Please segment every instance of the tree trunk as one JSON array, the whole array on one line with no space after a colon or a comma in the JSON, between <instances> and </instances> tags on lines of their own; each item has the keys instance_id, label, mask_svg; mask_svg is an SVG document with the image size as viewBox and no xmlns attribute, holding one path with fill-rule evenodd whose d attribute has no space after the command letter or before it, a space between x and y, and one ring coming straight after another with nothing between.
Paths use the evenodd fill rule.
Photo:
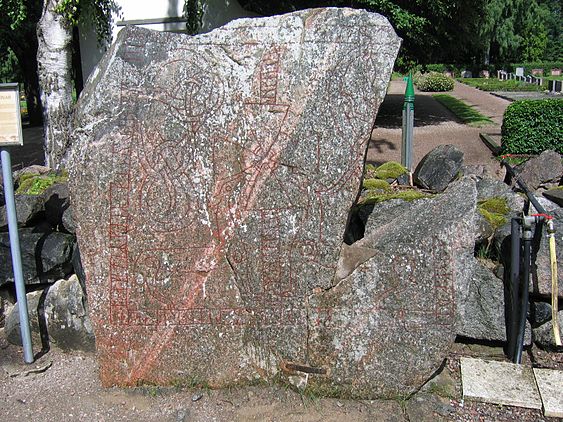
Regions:
<instances>
[{"instance_id":1,"label":"tree trunk","mask_svg":"<svg viewBox=\"0 0 563 422\"><path fill-rule=\"evenodd\" d=\"M24 76L24 87L30 126L36 126L42 124L43 120L38 77L36 56L31 56L20 61L20 65Z\"/></svg>"},{"instance_id":2,"label":"tree trunk","mask_svg":"<svg viewBox=\"0 0 563 422\"><path fill-rule=\"evenodd\" d=\"M18 43L19 39L15 37L6 41L16 56L22 72L29 119L31 126L36 126L42 123L42 110L39 89L39 84L37 68L37 40L34 32L33 36L29 36L24 45Z\"/></svg>"},{"instance_id":3,"label":"tree trunk","mask_svg":"<svg viewBox=\"0 0 563 422\"><path fill-rule=\"evenodd\" d=\"M45 161L47 166L56 169L60 168L69 145L70 135L70 121L72 105L72 81L71 54L72 32L70 27L61 16L53 11L61 0L45 0L42 14L37 27L38 51L37 55L39 80L43 110L43 115L45 139Z\"/></svg>"}]
</instances>

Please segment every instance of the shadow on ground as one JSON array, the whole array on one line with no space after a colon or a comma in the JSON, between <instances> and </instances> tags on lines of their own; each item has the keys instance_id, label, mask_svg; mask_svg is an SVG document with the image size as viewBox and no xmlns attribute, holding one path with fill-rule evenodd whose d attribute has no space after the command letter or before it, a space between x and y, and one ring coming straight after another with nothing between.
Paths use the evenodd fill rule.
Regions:
<instances>
[{"instance_id":1,"label":"shadow on ground","mask_svg":"<svg viewBox=\"0 0 563 422\"><path fill-rule=\"evenodd\" d=\"M447 122L461 123L452 113L436 101L435 99L428 95L418 95L415 99L415 126L419 127L431 125L436 125ZM404 95L400 94L388 94L385 99L380 108L376 119L375 126L379 128L395 129L402 127L402 112L404 101Z\"/></svg>"},{"instance_id":2,"label":"shadow on ground","mask_svg":"<svg viewBox=\"0 0 563 422\"><path fill-rule=\"evenodd\" d=\"M24 125L22 129L24 141L22 146L11 146L6 148L10 153L12 166L12 170L18 170L31 165L44 165L45 161L43 146L44 142L43 137L43 126L38 126L32 127L28 125Z\"/></svg>"}]
</instances>

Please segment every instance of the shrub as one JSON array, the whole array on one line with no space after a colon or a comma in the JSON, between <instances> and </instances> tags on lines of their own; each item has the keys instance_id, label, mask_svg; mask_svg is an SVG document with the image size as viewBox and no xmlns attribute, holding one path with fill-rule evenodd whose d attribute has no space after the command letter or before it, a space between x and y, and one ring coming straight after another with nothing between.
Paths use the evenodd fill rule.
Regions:
<instances>
[{"instance_id":1,"label":"shrub","mask_svg":"<svg viewBox=\"0 0 563 422\"><path fill-rule=\"evenodd\" d=\"M429 72L431 73L424 74L417 79L417 88L421 91L440 92L449 91L453 90L454 86L454 80L440 73L434 72Z\"/></svg>"},{"instance_id":2,"label":"shrub","mask_svg":"<svg viewBox=\"0 0 563 422\"><path fill-rule=\"evenodd\" d=\"M563 153L563 99L544 99L542 100L523 100L512 103L505 112L502 127L502 152L514 154L538 154L548 149Z\"/></svg>"}]
</instances>

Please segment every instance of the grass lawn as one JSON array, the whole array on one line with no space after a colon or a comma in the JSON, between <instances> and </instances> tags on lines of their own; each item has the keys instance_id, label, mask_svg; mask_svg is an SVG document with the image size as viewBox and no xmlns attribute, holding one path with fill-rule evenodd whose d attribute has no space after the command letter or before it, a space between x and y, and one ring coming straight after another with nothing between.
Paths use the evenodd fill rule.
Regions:
<instances>
[{"instance_id":1,"label":"grass lawn","mask_svg":"<svg viewBox=\"0 0 563 422\"><path fill-rule=\"evenodd\" d=\"M475 127L481 127L490 124L495 124L492 120L478 112L475 108L452 96L447 94L434 94L433 97L439 102L451 111L461 120L466 124Z\"/></svg>"},{"instance_id":2,"label":"grass lawn","mask_svg":"<svg viewBox=\"0 0 563 422\"><path fill-rule=\"evenodd\" d=\"M504 81L493 78L485 79L487 78L459 78L458 81L460 82L484 91L542 91L546 89L545 87L514 80L510 80Z\"/></svg>"}]
</instances>

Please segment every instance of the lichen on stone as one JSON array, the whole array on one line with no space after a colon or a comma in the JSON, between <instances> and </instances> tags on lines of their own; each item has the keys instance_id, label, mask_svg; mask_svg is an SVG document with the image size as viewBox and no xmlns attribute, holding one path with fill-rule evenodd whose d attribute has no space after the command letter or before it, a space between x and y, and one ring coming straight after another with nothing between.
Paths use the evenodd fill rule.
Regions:
<instances>
[{"instance_id":1,"label":"lichen on stone","mask_svg":"<svg viewBox=\"0 0 563 422\"><path fill-rule=\"evenodd\" d=\"M377 166L370 164L366 164L364 174L366 179L378 179L383 180L392 179L396 179L404 174L408 174L408 170L400 164L394 161L390 161Z\"/></svg>"},{"instance_id":2,"label":"lichen on stone","mask_svg":"<svg viewBox=\"0 0 563 422\"><path fill-rule=\"evenodd\" d=\"M363 184L363 188L369 190L388 190L390 187L389 183L386 180L370 178L368 179L364 179Z\"/></svg>"},{"instance_id":3,"label":"lichen on stone","mask_svg":"<svg viewBox=\"0 0 563 422\"><path fill-rule=\"evenodd\" d=\"M68 173L64 170L61 172L52 172L44 175L26 174L20 176L19 185L15 193L17 194L34 195L40 195L48 188L53 185L59 183L64 183L68 181Z\"/></svg>"},{"instance_id":4,"label":"lichen on stone","mask_svg":"<svg viewBox=\"0 0 563 422\"><path fill-rule=\"evenodd\" d=\"M495 230L508 222L507 217L510 209L505 198L499 197L493 197L478 201L477 208L480 213L491 225Z\"/></svg>"}]
</instances>

